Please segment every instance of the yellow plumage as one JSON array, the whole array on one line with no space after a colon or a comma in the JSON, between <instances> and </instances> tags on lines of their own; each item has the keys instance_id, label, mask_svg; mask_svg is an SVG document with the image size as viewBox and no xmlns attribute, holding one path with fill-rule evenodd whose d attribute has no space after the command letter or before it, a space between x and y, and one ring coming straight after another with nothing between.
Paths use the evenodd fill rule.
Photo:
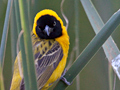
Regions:
<instances>
[{"instance_id":1,"label":"yellow plumage","mask_svg":"<svg viewBox=\"0 0 120 90\"><path fill-rule=\"evenodd\" d=\"M54 11L47 9L40 11L36 16L34 20L33 29L31 33L33 48L34 55L35 59L36 72L38 88L40 90L47 90L53 83L54 82L60 78L63 72L65 67L68 54L69 44L69 37L67 33L66 29L63 25L63 23L61 19L59 17ZM15 62L14 66L14 70L13 77L10 90L20 90L21 86L21 82L23 78L20 75L18 63L18 59L17 58L19 57L21 58L21 54L20 52L16 58ZM62 34L57 34L60 32ZM44 29L41 28L45 27L44 28ZM61 29L60 30L60 31L57 30ZM40 36L42 36L43 34L43 37ZM21 60L20 58L20 62ZM47 31L48 30L50 31ZM41 34L42 32L42 35Z\"/></svg>"}]
</instances>

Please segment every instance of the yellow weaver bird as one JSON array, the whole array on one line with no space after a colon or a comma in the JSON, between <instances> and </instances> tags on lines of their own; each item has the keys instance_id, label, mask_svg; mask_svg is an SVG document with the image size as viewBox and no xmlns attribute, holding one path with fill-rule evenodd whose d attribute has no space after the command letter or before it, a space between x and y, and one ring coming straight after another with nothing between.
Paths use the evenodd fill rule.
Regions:
<instances>
[{"instance_id":1,"label":"yellow weaver bird","mask_svg":"<svg viewBox=\"0 0 120 90\"><path fill-rule=\"evenodd\" d=\"M31 33L32 43L33 45L34 59L36 70L37 81L38 89L41 90L46 90L56 81L60 78L64 70L66 64L67 56L68 58L69 42L69 37L66 30L65 26L64 26L62 21L58 15L54 11L47 9L46 9L37 13L34 19L33 29ZM20 62L21 60L21 53L19 53L16 58L14 65L14 71L12 80L10 90L25 90L24 82L24 78L22 77L21 77L19 69L18 61L18 57L20 57Z\"/></svg>"}]
</instances>

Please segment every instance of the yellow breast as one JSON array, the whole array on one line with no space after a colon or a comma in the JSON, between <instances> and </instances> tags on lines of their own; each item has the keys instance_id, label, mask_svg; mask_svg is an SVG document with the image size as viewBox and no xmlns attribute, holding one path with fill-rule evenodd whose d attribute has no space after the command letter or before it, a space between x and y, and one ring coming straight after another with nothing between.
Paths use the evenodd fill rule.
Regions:
<instances>
[{"instance_id":1,"label":"yellow breast","mask_svg":"<svg viewBox=\"0 0 120 90\"><path fill-rule=\"evenodd\" d=\"M59 41L59 43L61 46L63 50L63 57L61 61L59 63L57 67L54 71L53 73L47 82L42 89L43 90L45 90L49 88L51 84L52 83L56 81L56 80L60 78L65 68L68 55L69 45L69 37L65 28L66 27L62 27L64 28L62 32L64 34L62 36L55 39L58 43Z\"/></svg>"}]
</instances>

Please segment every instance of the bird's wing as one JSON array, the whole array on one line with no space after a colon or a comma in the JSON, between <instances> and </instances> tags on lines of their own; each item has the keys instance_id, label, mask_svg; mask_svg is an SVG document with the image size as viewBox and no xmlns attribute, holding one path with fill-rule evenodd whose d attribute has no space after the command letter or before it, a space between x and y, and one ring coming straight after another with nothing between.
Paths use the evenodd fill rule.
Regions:
<instances>
[{"instance_id":1,"label":"bird's wing","mask_svg":"<svg viewBox=\"0 0 120 90\"><path fill-rule=\"evenodd\" d=\"M37 56L35 60L36 69L37 73L37 80L39 88L43 87L44 85L48 80L52 74L53 72L56 68L61 60L63 56L63 51L59 43L55 41L52 43L49 41L48 40L49 46L51 45L51 47L48 47L47 46L43 48L48 48L48 51L47 49L43 49L42 53L43 55L40 54L40 52L36 53L35 57L36 56Z\"/></svg>"},{"instance_id":2,"label":"bird's wing","mask_svg":"<svg viewBox=\"0 0 120 90\"><path fill-rule=\"evenodd\" d=\"M38 73L36 73L37 79L37 83L40 90L45 84L48 80L52 74L53 72L56 68L61 60L62 60L63 56L63 51L60 45L57 41L53 40L38 40L37 37L35 43L33 39L33 46L35 61L36 72ZM24 87L24 80L22 80L21 85L21 87Z\"/></svg>"}]
</instances>

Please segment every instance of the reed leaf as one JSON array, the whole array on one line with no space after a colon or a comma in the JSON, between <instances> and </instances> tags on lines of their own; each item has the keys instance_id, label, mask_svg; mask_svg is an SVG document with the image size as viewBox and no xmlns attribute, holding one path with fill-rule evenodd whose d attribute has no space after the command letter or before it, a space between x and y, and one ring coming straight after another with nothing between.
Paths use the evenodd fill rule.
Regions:
<instances>
[{"instance_id":1,"label":"reed leaf","mask_svg":"<svg viewBox=\"0 0 120 90\"><path fill-rule=\"evenodd\" d=\"M9 27L9 23L11 12L13 0L8 0L7 8L6 13L4 24L2 36L0 48L0 84L1 82L0 89L3 90L4 90L4 85L3 78L3 74L2 71L3 73L3 68L2 68L4 63L5 53L7 41L8 31Z\"/></svg>"},{"instance_id":2,"label":"reed leaf","mask_svg":"<svg viewBox=\"0 0 120 90\"><path fill-rule=\"evenodd\" d=\"M10 35L11 39L11 46L12 60L12 64L14 64L14 61L16 57L17 53L16 52L16 47L15 49L16 45L17 41L16 43L17 39L17 29L16 25L15 12L14 3L13 3L11 16L10 23L10 31L11 37Z\"/></svg>"},{"instance_id":3,"label":"reed leaf","mask_svg":"<svg viewBox=\"0 0 120 90\"><path fill-rule=\"evenodd\" d=\"M37 86L36 77L34 63L33 55L32 46L31 37L29 25L28 15L27 11L28 13L27 1L25 0L19 0L19 4L20 14L22 29L24 30L24 39L25 49L26 57L27 67L28 73L29 77L28 75L29 79L29 84L30 90L37 90ZM26 78L25 75L24 78ZM28 88L27 90L29 90Z\"/></svg>"},{"instance_id":4,"label":"reed leaf","mask_svg":"<svg viewBox=\"0 0 120 90\"><path fill-rule=\"evenodd\" d=\"M0 62L2 68L4 60L5 55L6 45L8 33L9 25L9 23L11 12L13 0L8 0L7 8L6 13L5 20L4 24L2 37L1 41L0 54Z\"/></svg>"},{"instance_id":5,"label":"reed leaf","mask_svg":"<svg viewBox=\"0 0 120 90\"><path fill-rule=\"evenodd\" d=\"M17 45L20 45L21 54L22 58L23 72L23 74L25 78L24 77L25 85L25 90L29 90L29 80L27 66L26 57L25 53L25 49L24 45L23 34L20 39L19 37L20 41L19 39L20 42L17 43L21 43ZM15 10L16 17L17 27L17 31L19 35L21 31L21 23L20 18L19 7L18 0L14 0ZM18 46L18 48L19 48L19 47Z\"/></svg>"},{"instance_id":6,"label":"reed leaf","mask_svg":"<svg viewBox=\"0 0 120 90\"><path fill-rule=\"evenodd\" d=\"M0 63L0 90L4 90L4 86L3 77L1 65Z\"/></svg>"},{"instance_id":7,"label":"reed leaf","mask_svg":"<svg viewBox=\"0 0 120 90\"><path fill-rule=\"evenodd\" d=\"M66 81L72 82L75 77L76 77L78 73L82 71L82 70L85 66L99 49L102 45L112 33L115 29L120 23L120 10L118 10L115 14L111 15L113 16L111 17L100 31L92 40L88 45L83 51L79 57L77 59L66 73L66 75L64 77L68 80ZM64 83L64 82L60 80L56 87L55 86L54 90L64 90L68 85Z\"/></svg>"},{"instance_id":8,"label":"reed leaf","mask_svg":"<svg viewBox=\"0 0 120 90\"><path fill-rule=\"evenodd\" d=\"M104 23L98 13L91 1L92 0L81 0L81 2L85 11L90 22L93 28L93 30L95 31L96 35L101 29L104 25ZM107 41L102 45L104 46L102 46L104 51L107 58L110 63L108 64L110 64L112 59L114 59L118 54L119 56L120 52L114 41L111 36L110 36ZM109 77L109 89L112 90L113 90L113 68L112 70L111 65L108 65L109 69L109 75L108 73Z\"/></svg>"}]
</instances>

